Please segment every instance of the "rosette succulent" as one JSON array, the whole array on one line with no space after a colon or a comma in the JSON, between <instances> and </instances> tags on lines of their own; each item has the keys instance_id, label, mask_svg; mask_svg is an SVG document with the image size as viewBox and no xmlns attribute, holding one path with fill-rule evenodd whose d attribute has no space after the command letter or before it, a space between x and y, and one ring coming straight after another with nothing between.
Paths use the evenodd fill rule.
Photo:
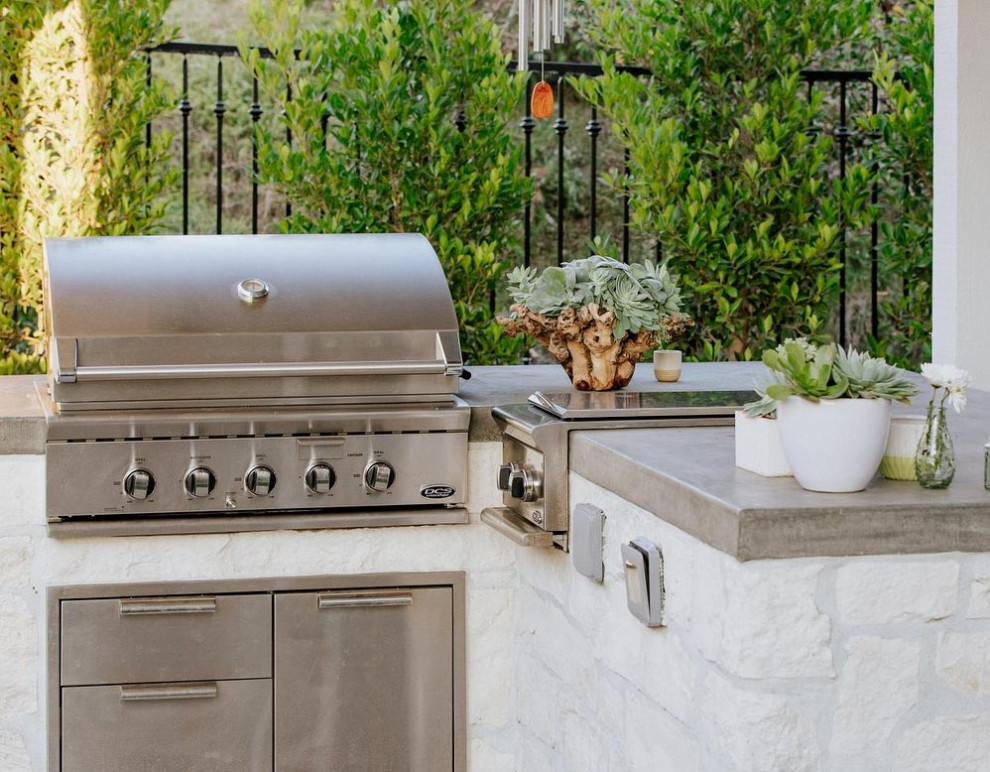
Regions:
<instances>
[{"instance_id":1,"label":"rosette succulent","mask_svg":"<svg viewBox=\"0 0 990 772\"><path fill-rule=\"evenodd\" d=\"M691 320L680 313L680 293L676 282L664 265L649 262L629 265L608 257L596 255L542 270L519 267L508 273L508 289L513 301L511 316L498 318L509 335L525 334L535 338L564 366L576 388L583 390L601 390L621 388L631 379L636 361L649 349L664 343L691 324Z\"/></svg>"},{"instance_id":2,"label":"rosette succulent","mask_svg":"<svg viewBox=\"0 0 990 772\"><path fill-rule=\"evenodd\" d=\"M776 348L765 351L762 360L774 377L774 381L761 390L762 399L744 406L750 416L770 414L775 409L775 401L796 395L810 400L846 398L888 399L907 403L918 392L918 388L897 369L881 358L872 357L866 353L845 349L834 344L819 346L802 338L787 340Z\"/></svg>"},{"instance_id":3,"label":"rosette succulent","mask_svg":"<svg viewBox=\"0 0 990 772\"><path fill-rule=\"evenodd\" d=\"M565 263L558 267L547 267L541 274L532 268L517 267L507 275L509 291L514 303L546 316L557 316L568 307L577 309L593 303L615 314L615 337L620 338L628 332L635 334L642 330L660 331L665 317L678 315L681 300L678 286L664 264L648 263L626 264L612 258L597 255Z\"/></svg>"}]
</instances>

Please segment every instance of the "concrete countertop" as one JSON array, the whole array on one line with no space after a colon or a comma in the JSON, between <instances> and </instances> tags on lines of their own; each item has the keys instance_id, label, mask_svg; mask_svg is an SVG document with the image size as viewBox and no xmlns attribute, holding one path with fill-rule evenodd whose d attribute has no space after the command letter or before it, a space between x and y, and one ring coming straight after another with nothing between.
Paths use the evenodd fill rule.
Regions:
<instances>
[{"instance_id":1,"label":"concrete countertop","mask_svg":"<svg viewBox=\"0 0 990 772\"><path fill-rule=\"evenodd\" d=\"M572 433L570 469L738 559L949 552L990 552L990 491L984 489L984 448L990 428L990 393L970 389L966 409L958 416L950 409L947 414L957 460L957 473L948 490L924 490L916 482L892 481L876 476L865 491L845 495L804 491L792 477L767 478L734 466L734 429L730 427L631 429ZM924 414L932 389L917 375L920 391L911 406L894 404L894 414ZM733 364L727 368L737 388L752 387L752 376Z\"/></svg>"},{"instance_id":2,"label":"concrete countertop","mask_svg":"<svg viewBox=\"0 0 990 772\"><path fill-rule=\"evenodd\" d=\"M928 491L913 482L894 482L876 478L864 493L828 494L803 491L792 478L765 478L734 466L733 428L711 427L577 431L571 434L571 470L740 560L833 555L886 554L957 551L990 552L990 492L983 488L983 447L990 429L990 393L971 390L964 414L948 416L957 456L957 477L946 491ZM522 367L474 367L471 379L461 383L460 396L472 406L471 442L498 441L499 433L489 411L494 405L522 402L534 391L565 391L571 388L563 369L553 364ZM44 376L10 376L0 378L0 454L44 453L45 423L36 390ZM751 389L764 372L760 363L685 363L681 380L674 384L657 384L650 367L641 365L628 389L642 391L666 391ZM912 407L895 405L895 413L923 412L929 393L926 386Z\"/></svg>"}]
</instances>

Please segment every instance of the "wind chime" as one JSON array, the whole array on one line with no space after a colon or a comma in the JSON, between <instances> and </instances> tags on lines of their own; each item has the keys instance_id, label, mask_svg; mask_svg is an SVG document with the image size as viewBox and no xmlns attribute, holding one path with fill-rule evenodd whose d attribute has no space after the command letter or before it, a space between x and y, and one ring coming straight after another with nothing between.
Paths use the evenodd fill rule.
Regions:
<instances>
[{"instance_id":1,"label":"wind chime","mask_svg":"<svg viewBox=\"0 0 990 772\"><path fill-rule=\"evenodd\" d=\"M552 115L554 103L553 89L544 79L544 66L546 55L553 43L562 43L564 39L564 0L519 0L519 16L518 71L525 71L529 70L529 44L532 36L532 52L539 55L541 80L534 87L531 98L531 113L534 118L548 118Z\"/></svg>"}]
</instances>

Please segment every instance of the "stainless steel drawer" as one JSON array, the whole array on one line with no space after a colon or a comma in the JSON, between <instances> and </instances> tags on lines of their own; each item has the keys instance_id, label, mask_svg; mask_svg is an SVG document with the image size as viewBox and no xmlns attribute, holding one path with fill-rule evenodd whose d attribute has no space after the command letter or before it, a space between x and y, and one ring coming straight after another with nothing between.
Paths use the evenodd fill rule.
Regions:
<instances>
[{"instance_id":1,"label":"stainless steel drawer","mask_svg":"<svg viewBox=\"0 0 990 772\"><path fill-rule=\"evenodd\" d=\"M63 686L181 681L270 678L272 670L272 600L269 594L232 595L76 600L64 600L61 604L61 682Z\"/></svg>"},{"instance_id":2,"label":"stainless steel drawer","mask_svg":"<svg viewBox=\"0 0 990 772\"><path fill-rule=\"evenodd\" d=\"M255 770L270 772L272 764L272 682L268 680L227 681L120 686L71 687L62 689L62 772L129 772L167 770L171 772L191 772L195 770L214 772L251 772Z\"/></svg>"},{"instance_id":3,"label":"stainless steel drawer","mask_svg":"<svg viewBox=\"0 0 990 772\"><path fill-rule=\"evenodd\" d=\"M453 595L450 587L420 587L372 590L284 593L276 594L276 674L275 769L280 772L379 770L410 772L450 772L454 767L453 706Z\"/></svg>"}]
</instances>

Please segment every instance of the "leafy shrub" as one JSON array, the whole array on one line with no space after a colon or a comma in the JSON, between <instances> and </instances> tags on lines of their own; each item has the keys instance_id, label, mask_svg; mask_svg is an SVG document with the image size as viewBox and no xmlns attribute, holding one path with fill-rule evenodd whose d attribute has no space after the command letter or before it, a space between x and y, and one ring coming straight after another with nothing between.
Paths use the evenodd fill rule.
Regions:
<instances>
[{"instance_id":1,"label":"leafy shrub","mask_svg":"<svg viewBox=\"0 0 990 772\"><path fill-rule=\"evenodd\" d=\"M592 0L600 46L610 52L600 57L605 73L601 79L581 81L580 90L609 118L629 152L630 176L612 173L606 180L614 187L628 186L632 197L631 225L658 238L690 297L688 306L695 319L693 355L707 359L746 359L789 334L818 333L837 292L839 265L834 248L843 214L842 191L826 182L824 171L830 158L831 138L809 131L821 113L823 94L803 95L799 71L815 62L835 44L865 34L870 18L870 4L835 0L782 3L772 0L719 0L702 4L663 0L636 0L618 5L608 0ZM648 80L617 72L616 61L645 66L654 74Z\"/></svg>"},{"instance_id":2,"label":"leafy shrub","mask_svg":"<svg viewBox=\"0 0 990 772\"><path fill-rule=\"evenodd\" d=\"M876 167L883 176L881 186L888 194L883 203L884 217L880 224L879 260L883 274L898 280L881 301L882 321L879 340L871 341L873 349L902 365L917 364L931 359L931 300L933 163L933 68L934 46L933 0L916 0L895 6L885 30L886 39L877 57L873 78L886 97L887 109L869 121L868 127L879 133L882 139L876 146Z\"/></svg>"},{"instance_id":3,"label":"leafy shrub","mask_svg":"<svg viewBox=\"0 0 990 772\"><path fill-rule=\"evenodd\" d=\"M24 47L40 23L42 12L40 4L21 2L0 8L0 348L0 374L34 371L40 367L37 357L33 356L34 329L36 325L36 311L31 306L32 297L22 297L20 261L19 215L23 113L21 98L21 65Z\"/></svg>"},{"instance_id":4,"label":"leafy shrub","mask_svg":"<svg viewBox=\"0 0 990 772\"><path fill-rule=\"evenodd\" d=\"M163 213L157 196L172 179L160 169L170 141L167 135L157 134L146 148L145 125L166 108L166 97L160 88L147 86L143 48L166 35L161 19L169 0L78 0L62 2L36 1L13 4L0 15L3 35L0 51L3 79L2 166L4 181L0 214L4 309L0 322L5 340L1 370L19 372L41 368L42 241L46 237L150 233Z\"/></svg>"},{"instance_id":5,"label":"leafy shrub","mask_svg":"<svg viewBox=\"0 0 990 772\"><path fill-rule=\"evenodd\" d=\"M301 3L290 0L254 1L251 8L252 23L275 58L267 60L242 45L243 52L267 93L284 111L284 128L277 132L260 127L259 177L289 197L293 211L281 224L286 232L417 231L424 233L436 249L448 279L459 319L465 360L479 364L517 361L523 344L502 336L490 310L489 301L518 238L518 222L528 188L520 167L520 151L507 125L524 87L523 77L508 74L497 27L474 10L471 0L411 0L396 5L365 0L342 0L328 29L300 26Z\"/></svg>"}]
</instances>

